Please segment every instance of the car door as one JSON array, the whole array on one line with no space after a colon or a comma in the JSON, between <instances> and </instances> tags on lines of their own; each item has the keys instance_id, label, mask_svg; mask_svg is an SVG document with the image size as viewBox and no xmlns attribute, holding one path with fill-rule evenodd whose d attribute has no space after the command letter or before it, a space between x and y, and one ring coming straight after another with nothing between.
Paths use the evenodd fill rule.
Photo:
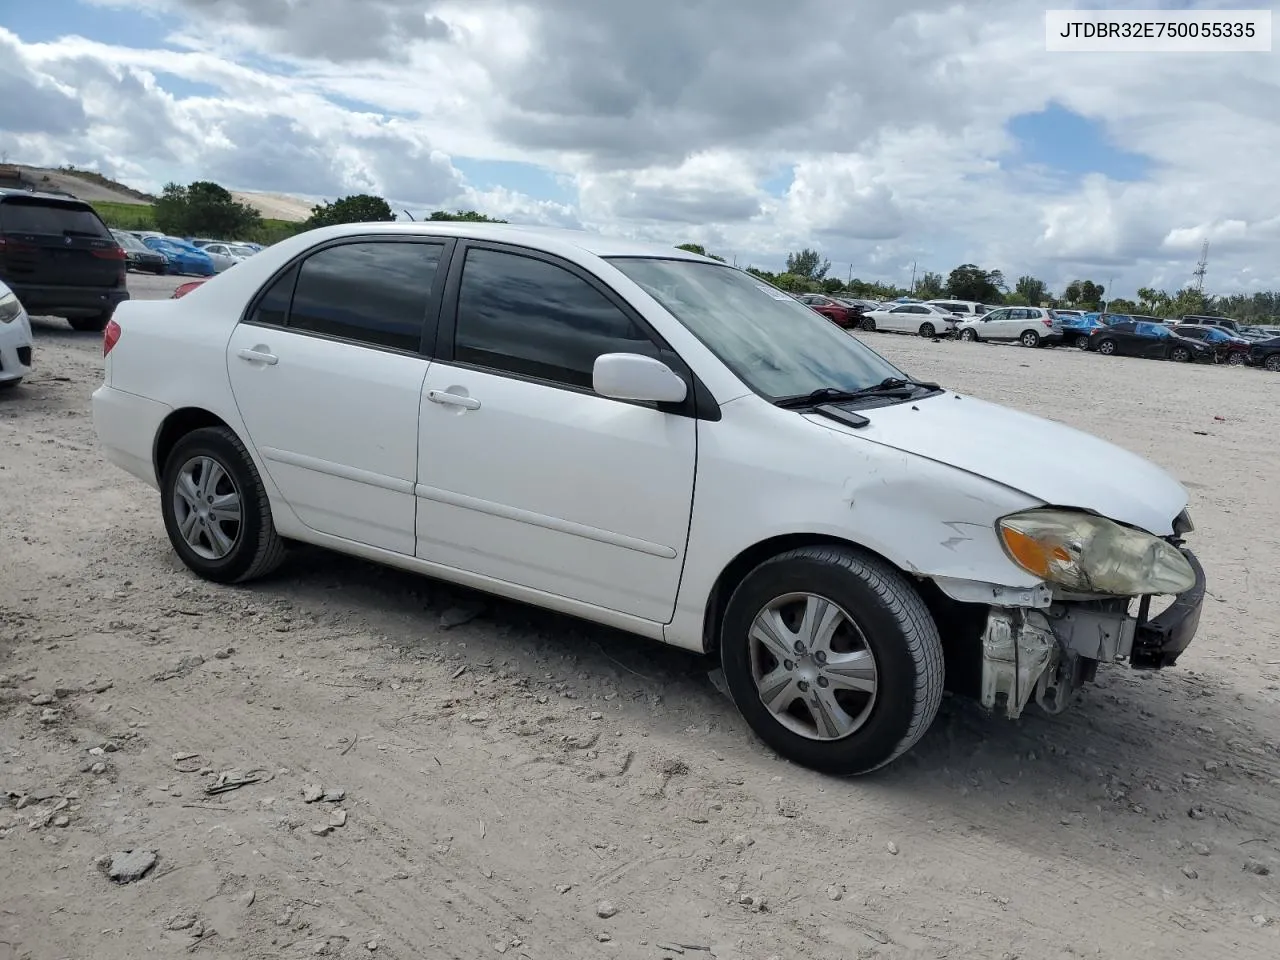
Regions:
<instances>
[{"instance_id":1,"label":"car door","mask_svg":"<svg viewBox=\"0 0 1280 960\"><path fill-rule=\"evenodd\" d=\"M418 474L417 555L427 561L659 623L669 622L674 612L690 521L696 462L697 423L690 412L667 412L652 404L618 401L593 393L592 364L600 354L622 352L659 357L690 378L691 374L627 304L585 269L525 248L472 241L459 248L446 287L437 351L422 391Z\"/></svg>"},{"instance_id":2,"label":"car door","mask_svg":"<svg viewBox=\"0 0 1280 960\"><path fill-rule=\"evenodd\" d=\"M419 404L429 363L421 348L428 321L433 321L452 241L378 236L341 239L310 253L268 283L234 331L227 346L227 362L233 394L251 441L270 476L302 523L322 533L408 555L414 554Z\"/></svg>"},{"instance_id":3,"label":"car door","mask_svg":"<svg viewBox=\"0 0 1280 960\"><path fill-rule=\"evenodd\" d=\"M1137 323L1134 331L1135 345L1135 355L1150 359L1167 359L1173 343L1172 338L1168 331L1160 325L1148 323Z\"/></svg>"},{"instance_id":4,"label":"car door","mask_svg":"<svg viewBox=\"0 0 1280 960\"><path fill-rule=\"evenodd\" d=\"M1012 316L1013 310L1009 308L1002 308L993 311L985 316L977 330L978 334L982 339L993 340L1001 340L1010 339L1011 335Z\"/></svg>"},{"instance_id":5,"label":"car door","mask_svg":"<svg viewBox=\"0 0 1280 960\"><path fill-rule=\"evenodd\" d=\"M1116 353L1121 355L1136 356L1141 354L1142 340L1136 333L1137 323L1132 321L1124 321L1105 326L1105 333L1099 335L1099 339L1111 339L1116 345Z\"/></svg>"},{"instance_id":6,"label":"car door","mask_svg":"<svg viewBox=\"0 0 1280 960\"><path fill-rule=\"evenodd\" d=\"M890 309L885 316L885 321L882 328L888 331L916 333L923 318L919 315L928 311L923 307L912 304L904 304Z\"/></svg>"}]
</instances>

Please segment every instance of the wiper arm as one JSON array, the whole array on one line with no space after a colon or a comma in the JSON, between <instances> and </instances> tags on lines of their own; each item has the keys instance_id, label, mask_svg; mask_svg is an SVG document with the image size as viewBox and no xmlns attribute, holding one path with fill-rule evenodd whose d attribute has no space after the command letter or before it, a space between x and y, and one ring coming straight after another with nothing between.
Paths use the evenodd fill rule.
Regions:
<instances>
[{"instance_id":1,"label":"wiper arm","mask_svg":"<svg viewBox=\"0 0 1280 960\"><path fill-rule=\"evenodd\" d=\"M796 409L816 406L820 404L839 402L856 398L864 395L862 391L848 391L830 387L822 387L807 394L784 397L774 401L775 406L786 409Z\"/></svg>"},{"instance_id":2,"label":"wiper arm","mask_svg":"<svg viewBox=\"0 0 1280 960\"><path fill-rule=\"evenodd\" d=\"M919 389L928 391L941 390L940 384L892 377L886 379L875 385L852 392L851 397L859 397L907 392Z\"/></svg>"}]
</instances>

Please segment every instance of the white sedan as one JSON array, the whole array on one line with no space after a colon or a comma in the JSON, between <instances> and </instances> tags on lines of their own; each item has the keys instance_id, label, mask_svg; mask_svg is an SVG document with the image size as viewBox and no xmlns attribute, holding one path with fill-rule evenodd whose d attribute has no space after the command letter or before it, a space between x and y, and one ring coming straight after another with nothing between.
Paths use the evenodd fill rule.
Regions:
<instances>
[{"instance_id":1,"label":"white sedan","mask_svg":"<svg viewBox=\"0 0 1280 960\"><path fill-rule=\"evenodd\" d=\"M917 334L927 337L949 334L954 331L959 318L954 314L936 305L923 303L907 303L865 313L862 322L862 329L869 331L884 331Z\"/></svg>"},{"instance_id":2,"label":"white sedan","mask_svg":"<svg viewBox=\"0 0 1280 960\"><path fill-rule=\"evenodd\" d=\"M719 658L732 698L759 737L792 761L834 774L858 774L889 763L922 737L939 708L945 684L1015 718L1032 700L1057 713L1099 662L1168 667L1193 639L1204 597L1204 573L1185 547L1187 492L1160 468L1092 436L914 379L786 293L739 269L680 250L575 232L482 223L351 224L299 233L173 300L123 302L104 332L104 383L92 394L95 429L108 459L160 491L159 508L174 551L197 576L225 584L268 574L294 541L306 542L503 595ZM1131 598L1176 593L1180 600L1149 623L1129 616Z\"/></svg>"},{"instance_id":3,"label":"white sedan","mask_svg":"<svg viewBox=\"0 0 1280 960\"><path fill-rule=\"evenodd\" d=\"M248 255L233 244L216 241L206 243L200 248L213 262L215 270L219 273L247 259Z\"/></svg>"},{"instance_id":4,"label":"white sedan","mask_svg":"<svg viewBox=\"0 0 1280 960\"><path fill-rule=\"evenodd\" d=\"M28 316L18 298L7 285L0 281L0 390L16 387L31 371L33 360L33 338Z\"/></svg>"}]
</instances>

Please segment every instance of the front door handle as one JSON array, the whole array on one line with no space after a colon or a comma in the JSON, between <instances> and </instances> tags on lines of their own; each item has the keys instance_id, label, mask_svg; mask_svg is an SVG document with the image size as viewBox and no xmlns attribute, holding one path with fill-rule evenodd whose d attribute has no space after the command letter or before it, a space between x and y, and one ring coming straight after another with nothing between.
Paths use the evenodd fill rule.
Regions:
<instances>
[{"instance_id":1,"label":"front door handle","mask_svg":"<svg viewBox=\"0 0 1280 960\"><path fill-rule=\"evenodd\" d=\"M258 349L246 349L239 350L238 355L240 359L250 362L262 363L268 365L274 365L278 363L278 357L264 350Z\"/></svg>"},{"instance_id":2,"label":"front door handle","mask_svg":"<svg viewBox=\"0 0 1280 960\"><path fill-rule=\"evenodd\" d=\"M427 396L430 401L439 404L457 406L469 410L479 409L481 405L480 401L470 397L437 390L429 390Z\"/></svg>"}]
</instances>

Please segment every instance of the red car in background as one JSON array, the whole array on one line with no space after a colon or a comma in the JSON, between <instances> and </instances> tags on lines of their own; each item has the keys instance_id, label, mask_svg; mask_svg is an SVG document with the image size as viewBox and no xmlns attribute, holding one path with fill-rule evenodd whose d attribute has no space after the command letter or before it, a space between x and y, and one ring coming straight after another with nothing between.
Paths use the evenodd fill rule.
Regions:
<instances>
[{"instance_id":1,"label":"red car in background","mask_svg":"<svg viewBox=\"0 0 1280 960\"><path fill-rule=\"evenodd\" d=\"M205 282L203 278L182 283L172 292L171 299L177 299L184 296Z\"/></svg>"},{"instance_id":2,"label":"red car in background","mask_svg":"<svg viewBox=\"0 0 1280 960\"><path fill-rule=\"evenodd\" d=\"M860 326L864 310L861 306L823 295L815 294L806 294L798 297L801 302L831 320L839 326L846 328L856 328Z\"/></svg>"}]
</instances>

